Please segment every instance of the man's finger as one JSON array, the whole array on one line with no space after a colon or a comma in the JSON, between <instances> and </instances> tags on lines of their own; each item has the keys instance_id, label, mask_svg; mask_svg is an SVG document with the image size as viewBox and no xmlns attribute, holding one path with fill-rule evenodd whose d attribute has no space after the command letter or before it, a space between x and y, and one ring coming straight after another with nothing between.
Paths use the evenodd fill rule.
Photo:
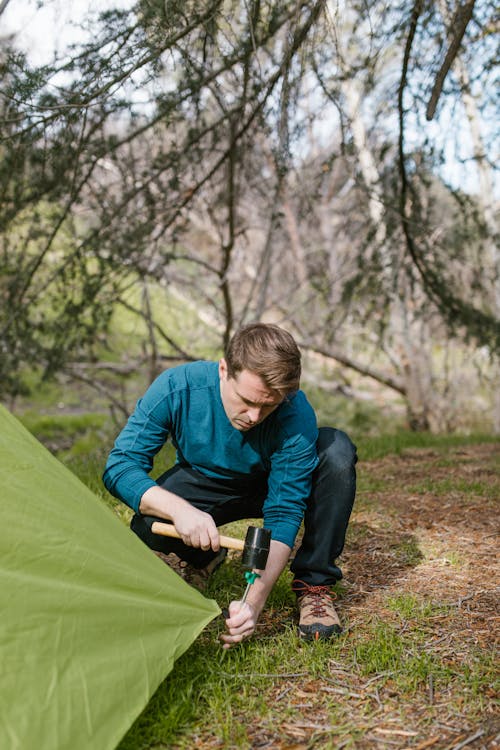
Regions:
<instances>
[{"instance_id":1,"label":"man's finger","mask_svg":"<svg viewBox=\"0 0 500 750\"><path fill-rule=\"evenodd\" d=\"M211 543L209 533L204 529L200 532L199 537L199 546L203 551L207 551L212 548L211 547Z\"/></svg>"},{"instance_id":2,"label":"man's finger","mask_svg":"<svg viewBox=\"0 0 500 750\"><path fill-rule=\"evenodd\" d=\"M240 633L232 634L222 634L220 637L224 648L228 648L232 646L247 640L254 632L253 628Z\"/></svg>"},{"instance_id":3,"label":"man's finger","mask_svg":"<svg viewBox=\"0 0 500 750\"><path fill-rule=\"evenodd\" d=\"M219 532L217 528L214 523L213 528L210 528L208 532L209 541L209 545L214 552L218 552L220 548L220 537Z\"/></svg>"}]
</instances>

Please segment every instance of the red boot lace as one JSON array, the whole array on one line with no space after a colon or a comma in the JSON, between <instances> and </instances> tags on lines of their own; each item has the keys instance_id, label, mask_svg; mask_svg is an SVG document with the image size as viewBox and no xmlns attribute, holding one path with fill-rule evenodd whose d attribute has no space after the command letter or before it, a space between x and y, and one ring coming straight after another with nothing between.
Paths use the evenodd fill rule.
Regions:
<instances>
[{"instance_id":1,"label":"red boot lace","mask_svg":"<svg viewBox=\"0 0 500 750\"><path fill-rule=\"evenodd\" d=\"M323 585L315 586L309 585L302 581L297 580L292 583L292 590L300 598L306 595L312 597L311 609L314 616L322 617L327 614L325 609L328 602L332 602L336 597L335 592L331 592L329 586Z\"/></svg>"}]
</instances>

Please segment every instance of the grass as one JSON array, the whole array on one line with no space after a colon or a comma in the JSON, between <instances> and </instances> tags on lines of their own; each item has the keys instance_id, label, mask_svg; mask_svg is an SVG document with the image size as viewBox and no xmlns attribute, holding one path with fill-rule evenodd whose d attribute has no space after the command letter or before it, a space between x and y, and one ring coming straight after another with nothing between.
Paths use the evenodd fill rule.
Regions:
<instances>
[{"instance_id":1,"label":"grass","mask_svg":"<svg viewBox=\"0 0 500 750\"><path fill-rule=\"evenodd\" d=\"M400 430L384 434L368 435L353 433L354 441L357 445L359 454L363 460L376 460L388 455L401 455L409 449L420 448L431 448L445 455L452 449L462 446L480 444L487 442L500 442L500 437L489 434L476 433L470 434L452 434L438 435ZM456 466L456 457L451 464Z\"/></svg>"},{"instance_id":2,"label":"grass","mask_svg":"<svg viewBox=\"0 0 500 750\"><path fill-rule=\"evenodd\" d=\"M303 388L318 416L319 425L333 425L354 435L367 435L374 436L398 429L402 430L404 420L391 411L382 409L372 402L359 400L336 394L328 393L323 389L304 381Z\"/></svg>"},{"instance_id":3,"label":"grass","mask_svg":"<svg viewBox=\"0 0 500 750\"><path fill-rule=\"evenodd\" d=\"M440 479L430 476L419 482L408 487L409 491L419 494L425 494L429 492L433 492L439 495L463 495L470 498L479 497L492 500L498 498L498 486L487 486L482 482L478 480L473 481L451 477Z\"/></svg>"},{"instance_id":4,"label":"grass","mask_svg":"<svg viewBox=\"0 0 500 750\"><path fill-rule=\"evenodd\" d=\"M395 596L388 597L387 602L388 608L400 615L403 620L412 620L422 622L426 621L437 614L442 614L445 609L438 607L431 602L422 600L413 594L409 593L403 593Z\"/></svg>"},{"instance_id":5,"label":"grass","mask_svg":"<svg viewBox=\"0 0 500 750\"><path fill-rule=\"evenodd\" d=\"M56 452L60 453L66 447L71 448L72 454L79 453L85 454L90 452L90 448L94 446L99 439L99 433L106 423L106 417L101 413L67 413L55 415L44 415L34 411L27 411L21 416L21 420L25 427L36 436L38 440L47 445L56 444ZM81 440L85 440L82 445Z\"/></svg>"},{"instance_id":6,"label":"grass","mask_svg":"<svg viewBox=\"0 0 500 750\"><path fill-rule=\"evenodd\" d=\"M329 678L328 663L332 656L332 648L325 644L317 644L317 648L297 647L296 635L291 625L285 627L279 637L265 638L246 643L237 649L223 652L214 640L220 627L216 622L176 664L174 671L157 692L149 708L137 722L120 745L120 750L131 750L148 746L152 736L156 736L163 746L170 747L175 740L179 747L186 748L192 747L192 724L196 725L196 731L209 735L215 729L223 747L251 747L248 742L248 718L258 717L261 725L271 726L276 716L276 703L271 698L283 683L291 681ZM281 720L295 719L295 710L286 700L279 708ZM144 738L147 727L149 739Z\"/></svg>"},{"instance_id":7,"label":"grass","mask_svg":"<svg viewBox=\"0 0 500 750\"><path fill-rule=\"evenodd\" d=\"M421 604L407 600L397 604L404 609L405 619L416 614L417 618L409 628L387 622L381 617L359 627L354 635L349 632L331 643L298 643L293 623L287 622L278 633L245 643L239 648L223 653L215 641L222 624L214 623L176 664L174 670L159 689L146 710L119 745L119 750L141 750L145 748L193 748L196 737L203 737L207 747L252 749L259 730L272 736L274 726L315 728L309 717L311 712L317 717L316 737L308 747L333 748L332 730L337 743L343 736L349 738L349 747L358 747L366 732L366 725L373 723L377 701L385 690L404 710L405 702L429 703L429 689L444 696L454 693L460 697L460 708L479 715L485 708L485 690L494 683L495 669L492 657L477 652L466 665L451 664L425 647L423 627L436 610L428 603ZM329 730L325 733L320 731L322 722Z\"/></svg>"},{"instance_id":8,"label":"grass","mask_svg":"<svg viewBox=\"0 0 500 750\"><path fill-rule=\"evenodd\" d=\"M431 588L428 595L414 592L401 581L367 596L366 603L351 603L354 589L349 581L337 588L346 631L333 642L303 643L297 639L293 596L290 590L290 573L285 571L276 585L260 622L258 636L229 651L222 650L217 639L223 628L222 617L211 623L176 664L119 745L119 750L216 748L293 747L322 749L373 747L374 740L388 740L404 749L433 738L438 724L465 727L465 735L492 712L493 694L499 683L494 653L483 645L463 642L462 610L439 598ZM384 534L383 559L405 574L430 561L421 553L422 545L413 533L395 532L400 510L380 505L380 499L392 480L395 492L432 493L437 499L448 496L458 489L486 499L491 493L491 483L475 478L472 483L459 477L433 482L429 475L402 488L398 475L389 480L385 471L372 475L365 467L388 456L404 456L407 450L432 448L437 454L437 465L452 472L462 458L454 451L460 447L494 440L489 436L424 436L399 432L377 438L359 438L360 512L372 511L377 524L352 522L350 541L355 559L359 549L370 550L374 535ZM80 415L36 418L28 414L23 421L45 443L56 446L61 459L126 523L131 512L104 492L100 478L103 460L113 439L100 415ZM240 596L246 585L237 558L228 560L212 579L207 595L216 599L221 606ZM450 550L448 571L460 567L463 553ZM247 522L226 526L226 532L243 537ZM436 750L450 746L450 731L431 745ZM173 459L170 447L157 460L158 471Z\"/></svg>"}]
</instances>

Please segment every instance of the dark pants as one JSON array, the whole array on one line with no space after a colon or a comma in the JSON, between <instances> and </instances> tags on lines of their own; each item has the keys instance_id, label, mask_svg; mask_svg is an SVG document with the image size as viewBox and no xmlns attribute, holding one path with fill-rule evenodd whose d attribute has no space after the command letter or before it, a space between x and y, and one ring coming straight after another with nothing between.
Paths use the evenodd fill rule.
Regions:
<instances>
[{"instance_id":1,"label":"dark pants","mask_svg":"<svg viewBox=\"0 0 500 750\"><path fill-rule=\"evenodd\" d=\"M343 577L336 561L344 546L346 532L355 496L356 481L355 464L357 459L355 447L345 433L335 428L320 428L317 444L319 463L313 474L312 490L308 501L304 519L304 535L291 566L294 577L310 585L333 585ZM242 519L261 518L263 503L266 497L267 480L245 481L224 480L207 477L188 467L176 465L157 480L159 485L189 501L194 506L210 514L218 526ZM205 551L185 545L182 541L154 534L150 530L153 521L162 519L137 514L132 519L131 528L150 548L167 554L172 552L196 567L205 567L216 554L212 551Z\"/></svg>"}]
</instances>

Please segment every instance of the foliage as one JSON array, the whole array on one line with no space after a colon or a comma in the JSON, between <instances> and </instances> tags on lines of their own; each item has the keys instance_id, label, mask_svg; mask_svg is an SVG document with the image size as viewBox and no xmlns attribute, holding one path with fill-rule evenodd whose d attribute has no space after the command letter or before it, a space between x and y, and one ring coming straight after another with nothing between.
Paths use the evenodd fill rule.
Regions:
<instances>
[{"instance_id":1,"label":"foliage","mask_svg":"<svg viewBox=\"0 0 500 750\"><path fill-rule=\"evenodd\" d=\"M35 69L24 54L5 44L2 54L0 207L1 385L3 396L27 390L33 368L45 378L62 371L90 380L82 366L94 362L109 343L110 320L117 304L126 304L131 284L144 292L133 311L145 320L142 361L149 360L151 377L166 361L198 358L207 351L207 327L211 350L221 350L236 325L254 319L272 319L286 324L305 344L394 389L408 401L408 421L417 428L429 428L436 409L429 352L415 341L446 340L450 331L494 351L499 349L498 277L491 248L495 230L484 196L449 187L445 174L450 157L434 128L424 120L430 80L437 77L449 44L448 3L402 2L390 8L385 3L353 4L334 15L325 0L164 2L138 1L131 9L106 11L92 28L92 38L50 63ZM494 53L490 32L492 7L481 0L466 24L459 56L474 87L481 86L483 117L491 123L495 105L489 95ZM153 311L148 294L151 284L159 284L168 300L175 296L196 310L203 322L188 343L168 317L167 303L160 312ZM446 122L468 92L461 77L448 74L437 101L437 116ZM383 373L372 365L373 346L387 354ZM485 129L484 151L493 134ZM349 341L361 342L353 353Z\"/></svg>"}]
</instances>

